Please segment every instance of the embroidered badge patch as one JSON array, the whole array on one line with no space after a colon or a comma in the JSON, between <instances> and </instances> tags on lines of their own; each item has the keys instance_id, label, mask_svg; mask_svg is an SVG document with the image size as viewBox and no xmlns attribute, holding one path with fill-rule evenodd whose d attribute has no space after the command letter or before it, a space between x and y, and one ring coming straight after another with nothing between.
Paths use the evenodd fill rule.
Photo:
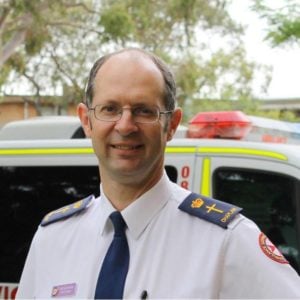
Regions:
<instances>
[{"instance_id":1,"label":"embroidered badge patch","mask_svg":"<svg viewBox=\"0 0 300 300\"><path fill-rule=\"evenodd\" d=\"M281 253L276 247L268 238L264 233L261 233L259 236L259 245L265 255L271 259L279 263L283 264L287 264L289 263Z\"/></svg>"},{"instance_id":2,"label":"embroidered badge patch","mask_svg":"<svg viewBox=\"0 0 300 300\"><path fill-rule=\"evenodd\" d=\"M192 193L179 205L179 209L188 213L194 216L204 219L208 221L216 224L226 229L228 225L242 209L238 207L231 204L227 203L211 198L206 197L202 195L199 195L195 193Z\"/></svg>"},{"instance_id":3,"label":"embroidered badge patch","mask_svg":"<svg viewBox=\"0 0 300 300\"><path fill-rule=\"evenodd\" d=\"M200 198L196 198L198 199L193 200L191 206L193 208L200 208L204 203L204 201Z\"/></svg>"},{"instance_id":4,"label":"embroidered badge patch","mask_svg":"<svg viewBox=\"0 0 300 300\"><path fill-rule=\"evenodd\" d=\"M60 297L73 296L76 294L76 287L77 287L76 283L69 283L71 284L66 284L62 285L54 286L51 293L51 297L60 298Z\"/></svg>"}]
</instances>

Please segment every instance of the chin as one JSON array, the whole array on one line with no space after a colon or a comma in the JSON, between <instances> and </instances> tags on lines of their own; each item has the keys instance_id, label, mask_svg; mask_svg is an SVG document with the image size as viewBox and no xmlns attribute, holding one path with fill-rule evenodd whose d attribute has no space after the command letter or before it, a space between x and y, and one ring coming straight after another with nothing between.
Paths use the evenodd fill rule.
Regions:
<instances>
[{"instance_id":1,"label":"chin","mask_svg":"<svg viewBox=\"0 0 300 300\"><path fill-rule=\"evenodd\" d=\"M122 181L126 181L134 183L137 183L141 181L146 177L147 177L147 173L145 170L141 169L132 168L132 166L130 167L116 168L113 173L115 178Z\"/></svg>"}]
</instances>

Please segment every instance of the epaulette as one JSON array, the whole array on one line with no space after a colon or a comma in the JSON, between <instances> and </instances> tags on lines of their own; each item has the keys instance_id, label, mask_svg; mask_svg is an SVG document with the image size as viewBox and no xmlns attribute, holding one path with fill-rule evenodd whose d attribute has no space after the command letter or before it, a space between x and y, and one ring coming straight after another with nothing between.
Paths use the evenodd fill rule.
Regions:
<instances>
[{"instance_id":1,"label":"epaulette","mask_svg":"<svg viewBox=\"0 0 300 300\"><path fill-rule=\"evenodd\" d=\"M213 223L218 225L226 229L228 225L234 218L242 209L242 208L235 206L231 204L207 197L194 193L192 193L180 204L179 209L192 215Z\"/></svg>"},{"instance_id":2,"label":"epaulette","mask_svg":"<svg viewBox=\"0 0 300 300\"><path fill-rule=\"evenodd\" d=\"M43 219L41 223L41 226L46 226L53 223L70 217L77 213L78 213L82 211L87 208L88 204L90 203L94 196L92 195L91 195L81 200L69 205L63 207L57 210L51 212L46 215Z\"/></svg>"}]
</instances>

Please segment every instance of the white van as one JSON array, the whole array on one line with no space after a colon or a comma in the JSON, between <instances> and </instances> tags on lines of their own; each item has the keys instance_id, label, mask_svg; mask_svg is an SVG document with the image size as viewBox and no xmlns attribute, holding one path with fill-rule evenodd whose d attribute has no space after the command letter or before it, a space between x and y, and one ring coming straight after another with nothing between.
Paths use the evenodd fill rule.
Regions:
<instances>
[{"instance_id":1,"label":"white van","mask_svg":"<svg viewBox=\"0 0 300 300\"><path fill-rule=\"evenodd\" d=\"M286 145L225 139L178 138L169 143L166 150L165 168L171 180L192 191L232 203L244 208L243 213L255 221L284 254L294 268L299 272L300 256L300 146L290 144ZM98 196L100 181L97 162L89 139L60 139L7 140L0 141L0 226L1 230L0 265L0 299L13 299L32 237L44 215L48 212L87 196L92 193Z\"/></svg>"}]
</instances>

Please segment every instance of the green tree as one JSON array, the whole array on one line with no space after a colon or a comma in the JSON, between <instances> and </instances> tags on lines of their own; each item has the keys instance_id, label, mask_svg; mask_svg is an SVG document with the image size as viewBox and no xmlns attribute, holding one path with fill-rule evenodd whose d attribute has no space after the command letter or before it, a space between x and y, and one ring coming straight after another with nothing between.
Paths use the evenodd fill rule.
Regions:
<instances>
[{"instance_id":1,"label":"green tree","mask_svg":"<svg viewBox=\"0 0 300 300\"><path fill-rule=\"evenodd\" d=\"M19 77L25 78L32 84L33 90L38 95L43 88L43 84L41 84L36 73L38 66L43 69L43 73L47 75L47 67L43 68L43 64L46 53L46 49L49 44L56 48L55 37L61 32L70 33L78 30L86 26L86 19L91 12L89 5L90 1L56 0L3 0L0 3L0 68L1 72L0 79L0 85L6 83L9 74L14 74L13 80Z\"/></svg>"},{"instance_id":2,"label":"green tree","mask_svg":"<svg viewBox=\"0 0 300 300\"><path fill-rule=\"evenodd\" d=\"M33 0L2 0L0 4L0 68L2 68L5 62L11 58L15 53L23 51L25 55L32 56L39 53L42 49L43 45L51 40L51 28L55 27L72 26L84 26L84 24L74 23L72 19L74 15L74 11L79 7L88 9L86 5L77 1L67 0ZM23 68L20 64L19 68Z\"/></svg>"},{"instance_id":3,"label":"green tree","mask_svg":"<svg viewBox=\"0 0 300 300\"><path fill-rule=\"evenodd\" d=\"M257 12L261 18L267 21L268 26L266 29L267 33L266 36L266 40L270 42L273 47L290 46L294 46L299 47L300 43L300 3L298 0L294 0L274 1L272 8L267 4L266 0L255 0L255 4L252 6L253 10ZM271 110L273 111L263 112L257 111L256 115L263 115L267 117L289 121L299 121L299 117L298 117L291 111L287 111Z\"/></svg>"},{"instance_id":4,"label":"green tree","mask_svg":"<svg viewBox=\"0 0 300 300\"><path fill-rule=\"evenodd\" d=\"M281 7L271 8L267 5L264 0L256 0L255 4L253 9L258 12L261 17L267 20L269 26L268 31L266 38L271 42L273 46L277 46L287 44L293 44L300 45L300 2L297 0L285 0L284 4Z\"/></svg>"},{"instance_id":5,"label":"green tree","mask_svg":"<svg viewBox=\"0 0 300 300\"><path fill-rule=\"evenodd\" d=\"M6 84L2 90L7 90L9 83L23 78L32 85L32 89L38 97L42 93L47 93L60 90L66 91L62 101L81 101L88 71L93 61L101 55L114 49L137 46L153 51L172 65L177 78L180 105L185 107L185 111L194 111L193 107L201 104L200 99L230 99L251 101L253 97L252 83L255 72L260 72L259 66L247 60L241 39L244 29L233 21L227 11L228 1L224 0L102 0L97 1L79 0L7 0L1 7L1 14L8 25L2 27L0 49L4 49L3 45L15 34L26 28L26 35L5 62L1 53L3 62L1 70ZM31 20L27 27L20 26L10 31L14 14L20 18L25 15L29 15ZM267 86L269 77L265 76L262 88ZM219 41L225 41L225 45Z\"/></svg>"}]
</instances>

